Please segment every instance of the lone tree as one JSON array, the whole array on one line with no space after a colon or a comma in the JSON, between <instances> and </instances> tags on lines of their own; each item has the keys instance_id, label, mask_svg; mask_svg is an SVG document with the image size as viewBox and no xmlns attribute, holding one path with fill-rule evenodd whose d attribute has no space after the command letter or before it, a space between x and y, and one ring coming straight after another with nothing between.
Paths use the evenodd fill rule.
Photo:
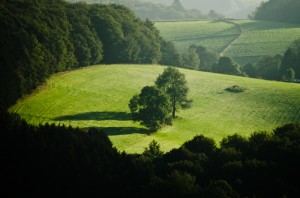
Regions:
<instances>
[{"instance_id":1,"label":"lone tree","mask_svg":"<svg viewBox=\"0 0 300 198\"><path fill-rule=\"evenodd\" d=\"M191 107L192 100L188 100L187 97L188 90L187 83L186 79L184 74L180 73L178 69L171 67L167 67L162 74L158 76L155 83L157 87L165 92L169 95L172 107L172 118L175 118L175 112L180 108L186 109Z\"/></svg>"},{"instance_id":2,"label":"lone tree","mask_svg":"<svg viewBox=\"0 0 300 198\"><path fill-rule=\"evenodd\" d=\"M129 107L134 121L141 121L141 124L149 128L151 132L157 131L164 124L171 125L172 120L171 113L171 108L169 96L161 90L153 86L147 86L142 89L140 94L133 96L129 103Z\"/></svg>"}]
</instances>

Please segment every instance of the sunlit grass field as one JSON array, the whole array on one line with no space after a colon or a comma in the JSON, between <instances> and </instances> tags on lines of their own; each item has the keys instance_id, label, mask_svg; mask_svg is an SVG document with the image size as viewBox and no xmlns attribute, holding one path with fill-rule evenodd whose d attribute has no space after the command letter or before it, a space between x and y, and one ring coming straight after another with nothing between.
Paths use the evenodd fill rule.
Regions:
<instances>
[{"instance_id":1,"label":"sunlit grass field","mask_svg":"<svg viewBox=\"0 0 300 198\"><path fill-rule=\"evenodd\" d=\"M160 31L163 37L167 40L173 41L180 51L186 50L191 44L202 45L216 52L221 53L229 44L229 48L225 51L223 55L231 57L241 64L245 64L249 62L256 62L261 56L268 55L283 54L291 43L295 40L300 38L300 24L293 24L272 22L245 20L234 20L233 23L218 21L208 21L164 22L156 22L155 25Z\"/></svg>"},{"instance_id":2,"label":"sunlit grass field","mask_svg":"<svg viewBox=\"0 0 300 198\"><path fill-rule=\"evenodd\" d=\"M153 85L156 78L162 72L165 67L156 65L100 65L54 75L42 86L32 94L18 101L16 105L10 108L10 112L15 112L19 114L30 123L35 125L49 123L63 124L83 128L95 127L104 131L108 134L115 147L122 151L124 150L129 153L142 152L152 139L159 142L163 150L167 151L200 134L213 138L218 142L225 136L235 133L247 136L252 132L265 130L270 131L276 127L291 122L300 122L300 84L295 84L254 79L249 78L180 69L186 76L190 90L189 96L193 101L192 109L178 111L178 117L171 126L164 127L158 132L148 135L145 128L132 121L128 105L130 98L141 90L145 85ZM235 85L243 87L247 90L241 93L232 93L224 90Z\"/></svg>"}]
</instances>

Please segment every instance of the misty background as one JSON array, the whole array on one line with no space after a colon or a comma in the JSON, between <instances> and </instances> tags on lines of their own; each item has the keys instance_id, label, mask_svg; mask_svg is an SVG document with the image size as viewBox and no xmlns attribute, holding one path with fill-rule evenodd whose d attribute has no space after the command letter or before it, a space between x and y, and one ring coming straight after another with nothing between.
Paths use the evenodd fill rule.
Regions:
<instances>
[{"instance_id":1,"label":"misty background","mask_svg":"<svg viewBox=\"0 0 300 198\"><path fill-rule=\"evenodd\" d=\"M72 2L100 3L108 4L113 3L120 4L130 8L134 11L136 15L143 19L148 18L152 20L169 20L192 19L202 19L206 18L211 10L214 10L219 16L218 18L223 17L227 18L242 19L247 19L256 9L264 0L176 0L177 2L174 0L66 0ZM173 6L179 4L183 6L178 6Z\"/></svg>"},{"instance_id":2,"label":"misty background","mask_svg":"<svg viewBox=\"0 0 300 198\"><path fill-rule=\"evenodd\" d=\"M196 9L200 11L204 14L207 14L210 10L214 10L219 13L222 14L226 17L231 18L246 19L250 13L251 14L263 1L264 0L180 0L181 4L187 9ZM169 6L171 6L174 1L175 0L140 0L138 1L145 2L158 3L163 4Z\"/></svg>"}]
</instances>

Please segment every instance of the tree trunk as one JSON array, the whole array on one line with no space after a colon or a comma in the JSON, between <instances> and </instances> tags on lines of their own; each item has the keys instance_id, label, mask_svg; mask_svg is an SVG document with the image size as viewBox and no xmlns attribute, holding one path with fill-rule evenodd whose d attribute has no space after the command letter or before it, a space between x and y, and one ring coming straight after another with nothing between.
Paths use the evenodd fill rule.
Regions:
<instances>
[{"instance_id":1,"label":"tree trunk","mask_svg":"<svg viewBox=\"0 0 300 198\"><path fill-rule=\"evenodd\" d=\"M175 99L173 99L172 104L172 117L174 120L175 116L176 108L176 104Z\"/></svg>"}]
</instances>

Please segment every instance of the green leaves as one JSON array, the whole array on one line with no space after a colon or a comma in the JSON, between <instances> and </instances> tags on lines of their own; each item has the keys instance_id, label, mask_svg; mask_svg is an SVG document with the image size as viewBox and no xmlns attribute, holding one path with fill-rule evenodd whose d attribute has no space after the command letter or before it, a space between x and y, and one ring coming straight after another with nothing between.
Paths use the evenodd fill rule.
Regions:
<instances>
[{"instance_id":1,"label":"green leaves","mask_svg":"<svg viewBox=\"0 0 300 198\"><path fill-rule=\"evenodd\" d=\"M152 131L155 131L160 128L163 124L171 125L172 121L172 118L175 118L175 113L178 107L183 109L191 107L192 100L187 99L188 88L186 84L185 76L176 69L172 67L167 67L163 73L159 75L155 83L157 86L147 86L142 89L140 95L134 95L131 99L129 103L129 107L134 121L141 121L141 124L147 127Z\"/></svg>"},{"instance_id":2,"label":"green leaves","mask_svg":"<svg viewBox=\"0 0 300 198\"><path fill-rule=\"evenodd\" d=\"M134 121L141 121L141 124L149 128L150 131L157 131L162 125L167 124L171 124L171 116L170 114L171 110L171 106L169 102L169 97L163 92L157 88L153 86L147 86L142 89L140 94L133 96L129 103L129 107Z\"/></svg>"},{"instance_id":3,"label":"green leaves","mask_svg":"<svg viewBox=\"0 0 300 198\"><path fill-rule=\"evenodd\" d=\"M52 74L58 72L101 63L158 63L161 57L161 46L162 38L152 22L148 20L144 22L137 18L132 11L123 6L114 4L106 5L102 4L68 3L61 0L55 1L41 1L24 0L20 1L11 1L1 4L0 9L0 58L1 62L0 75L0 90L2 94L0 97L0 102L6 107L14 103L19 97L30 92L43 82ZM8 88L7 84L14 86Z\"/></svg>"},{"instance_id":4,"label":"green leaves","mask_svg":"<svg viewBox=\"0 0 300 198\"><path fill-rule=\"evenodd\" d=\"M187 108L191 107L192 100L189 100L187 97L188 90L189 90L187 86L187 82L184 74L179 72L179 70L173 67L167 67L161 75L159 75L155 83L158 88L161 89L166 92L169 96L171 101L172 107L172 117L175 118L175 112L176 112L178 108Z\"/></svg>"},{"instance_id":5,"label":"green leaves","mask_svg":"<svg viewBox=\"0 0 300 198\"><path fill-rule=\"evenodd\" d=\"M229 57L221 57L219 60L219 62L213 65L212 70L213 72L226 74L235 75L241 75L240 65L236 63Z\"/></svg>"}]
</instances>

